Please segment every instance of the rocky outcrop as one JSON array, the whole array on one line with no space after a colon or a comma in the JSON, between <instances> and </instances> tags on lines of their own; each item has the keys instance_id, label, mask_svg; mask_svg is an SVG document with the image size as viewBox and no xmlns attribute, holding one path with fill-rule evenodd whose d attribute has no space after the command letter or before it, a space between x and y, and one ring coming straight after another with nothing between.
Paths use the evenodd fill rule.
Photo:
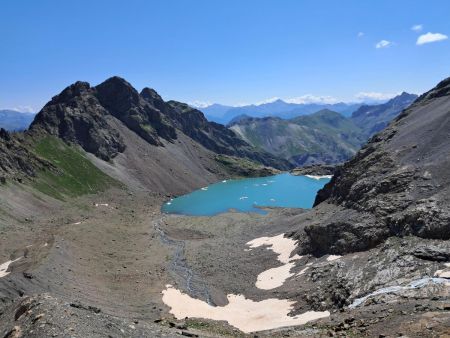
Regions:
<instances>
[{"instance_id":1,"label":"rocky outcrop","mask_svg":"<svg viewBox=\"0 0 450 338\"><path fill-rule=\"evenodd\" d=\"M397 119L386 129L373 137L365 147L351 160L338 169L331 181L316 196L315 207L326 211L315 224L307 224L293 236L301 240L302 251L318 254L333 253L338 254L369 249L377 245L390 236L406 236L411 235L425 238L450 240L450 174L448 170L450 163L450 141L448 131L450 127L450 80L449 78L421 97L410 107L401 113Z\"/></svg>"},{"instance_id":2,"label":"rocky outcrop","mask_svg":"<svg viewBox=\"0 0 450 338\"><path fill-rule=\"evenodd\" d=\"M410 252L414 256L421 259L430 261L445 262L450 260L450 247L446 248L441 248L436 246L428 245L420 245Z\"/></svg>"},{"instance_id":3,"label":"rocky outcrop","mask_svg":"<svg viewBox=\"0 0 450 338\"><path fill-rule=\"evenodd\" d=\"M146 100L140 96L138 92L126 81L118 77L113 77L95 87L96 96L103 107L107 109L109 113L124 123L125 125L151 144L161 146L162 144L160 138L170 141L177 138L175 129L165 117L160 110L153 106Z\"/></svg>"}]
</instances>

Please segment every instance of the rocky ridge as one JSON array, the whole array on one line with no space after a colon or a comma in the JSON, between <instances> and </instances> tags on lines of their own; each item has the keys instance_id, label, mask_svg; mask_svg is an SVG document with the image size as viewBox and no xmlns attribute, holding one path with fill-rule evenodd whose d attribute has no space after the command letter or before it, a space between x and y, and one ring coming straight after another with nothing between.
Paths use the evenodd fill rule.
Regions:
<instances>
[{"instance_id":1,"label":"rocky ridge","mask_svg":"<svg viewBox=\"0 0 450 338\"><path fill-rule=\"evenodd\" d=\"M107 161L112 159L125 150L125 142L111 123L111 119L117 119L151 145L164 147L166 142L172 142L177 141L180 131L206 148L216 153L247 158L280 169L287 169L290 164L272 155L257 150L239 138L231 131L219 124L208 122L201 112L186 105L175 101L165 102L153 89L144 88L140 94L124 79L117 77L113 77L94 87L85 82L77 82L63 90L60 94L52 98L37 115L30 128L32 133L43 131L59 137L66 141L78 144L86 151L102 159Z\"/></svg>"},{"instance_id":2,"label":"rocky ridge","mask_svg":"<svg viewBox=\"0 0 450 338\"><path fill-rule=\"evenodd\" d=\"M447 169L450 164L450 160L448 156L450 145L449 139L450 79L446 79L433 89L423 95L411 106L402 112L396 120L386 129L372 138L355 157L338 169L331 181L318 193L315 203L316 208L327 210L321 218L313 224L308 224L293 236L302 242L301 247L303 251L320 255L328 253L340 254L371 249L392 236L401 237L411 235L424 238L446 240L450 239L450 205L449 196L450 176Z\"/></svg>"}]
</instances>

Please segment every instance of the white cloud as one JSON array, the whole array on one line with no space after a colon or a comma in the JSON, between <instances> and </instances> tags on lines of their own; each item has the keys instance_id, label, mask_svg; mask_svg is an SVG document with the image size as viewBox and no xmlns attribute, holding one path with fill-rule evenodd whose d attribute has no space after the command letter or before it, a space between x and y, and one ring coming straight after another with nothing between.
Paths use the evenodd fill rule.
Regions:
<instances>
[{"instance_id":1,"label":"white cloud","mask_svg":"<svg viewBox=\"0 0 450 338\"><path fill-rule=\"evenodd\" d=\"M265 104L272 103L278 100L280 100L280 98L278 97L273 97L271 98L257 102L257 103L254 104L256 105L260 105Z\"/></svg>"},{"instance_id":2,"label":"white cloud","mask_svg":"<svg viewBox=\"0 0 450 338\"><path fill-rule=\"evenodd\" d=\"M29 106L17 106L13 108L10 109L17 112L31 113L35 113L36 111L33 107Z\"/></svg>"},{"instance_id":3,"label":"white cloud","mask_svg":"<svg viewBox=\"0 0 450 338\"><path fill-rule=\"evenodd\" d=\"M200 101L196 100L192 102L188 102L188 105L195 108L205 108L211 105L212 103L208 101Z\"/></svg>"},{"instance_id":4,"label":"white cloud","mask_svg":"<svg viewBox=\"0 0 450 338\"><path fill-rule=\"evenodd\" d=\"M417 25L413 25L411 28L411 30L416 31L414 32L419 32L423 30L423 25L421 24L415 24Z\"/></svg>"},{"instance_id":5,"label":"white cloud","mask_svg":"<svg viewBox=\"0 0 450 338\"><path fill-rule=\"evenodd\" d=\"M375 46L377 49L390 47L393 43L390 41L386 40L382 40L378 42Z\"/></svg>"},{"instance_id":6,"label":"white cloud","mask_svg":"<svg viewBox=\"0 0 450 338\"><path fill-rule=\"evenodd\" d=\"M360 92L355 95L355 98L359 101L381 101L388 100L400 94L401 93L391 93L371 92Z\"/></svg>"},{"instance_id":7,"label":"white cloud","mask_svg":"<svg viewBox=\"0 0 450 338\"><path fill-rule=\"evenodd\" d=\"M358 32L357 37L360 38L364 36L366 34L363 32Z\"/></svg>"},{"instance_id":8,"label":"white cloud","mask_svg":"<svg viewBox=\"0 0 450 338\"><path fill-rule=\"evenodd\" d=\"M428 32L428 33L420 35L417 40L416 44L419 45L421 45L434 42L442 41L448 39L448 36L445 35L440 33L434 33Z\"/></svg>"},{"instance_id":9,"label":"white cloud","mask_svg":"<svg viewBox=\"0 0 450 338\"><path fill-rule=\"evenodd\" d=\"M297 97L291 98L285 100L285 102L291 103L302 104L309 104L313 103L326 104L332 104L340 102L339 100L334 97L330 96L317 96L309 94L308 94Z\"/></svg>"}]
</instances>

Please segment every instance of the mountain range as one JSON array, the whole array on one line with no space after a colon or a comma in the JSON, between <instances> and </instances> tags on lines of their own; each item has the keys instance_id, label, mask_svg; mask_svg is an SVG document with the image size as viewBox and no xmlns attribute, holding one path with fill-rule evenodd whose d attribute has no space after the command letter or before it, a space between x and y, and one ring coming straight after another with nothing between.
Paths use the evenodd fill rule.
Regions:
<instances>
[{"instance_id":1,"label":"mountain range","mask_svg":"<svg viewBox=\"0 0 450 338\"><path fill-rule=\"evenodd\" d=\"M326 109L338 112L345 116L349 116L363 104L357 103L338 103L332 104L310 103L304 103L300 104L294 103L288 103L280 99L278 99L272 102L255 105L255 104L243 106L235 107L217 104L214 104L204 108L199 109L204 113L208 120L223 124L228 124L235 118L242 115L253 117L277 117L285 119L288 119L303 115L308 115L321 110Z\"/></svg>"},{"instance_id":2,"label":"mountain range","mask_svg":"<svg viewBox=\"0 0 450 338\"><path fill-rule=\"evenodd\" d=\"M373 134L382 129L404 109L408 107L417 97L413 94L403 93L383 104L370 106L364 105L357 109L350 117L346 117L339 113L328 109L324 109L312 114L286 119L275 117L256 118L243 115L235 117L228 126L250 144L258 148L281 157L287 160L294 165L299 166L318 164L330 164L341 163L353 156L356 152Z\"/></svg>"},{"instance_id":3,"label":"mountain range","mask_svg":"<svg viewBox=\"0 0 450 338\"><path fill-rule=\"evenodd\" d=\"M27 129L35 117L34 113L23 112L19 112L14 110L0 110L0 128L10 131L21 131Z\"/></svg>"}]
</instances>

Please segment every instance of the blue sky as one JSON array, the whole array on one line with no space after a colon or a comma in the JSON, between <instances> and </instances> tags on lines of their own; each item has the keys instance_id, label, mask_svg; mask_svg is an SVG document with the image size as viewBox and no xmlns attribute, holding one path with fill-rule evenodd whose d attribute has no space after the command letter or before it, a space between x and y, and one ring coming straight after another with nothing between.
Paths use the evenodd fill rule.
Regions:
<instances>
[{"instance_id":1,"label":"blue sky","mask_svg":"<svg viewBox=\"0 0 450 338\"><path fill-rule=\"evenodd\" d=\"M0 108L40 109L52 96L74 81L84 80L94 85L113 75L123 76L139 90L145 86L153 87L165 98L188 102L200 101L233 104L261 102L273 97L300 101L325 97L329 100L351 101L365 96L357 93L378 93L371 96L391 94L406 91L418 93L425 91L450 74L450 39L445 39L450 33L450 0L405 1L317 0L209 0L113 1L3 0L0 5ZM440 34L423 36L420 41L443 40L417 45L418 37L427 33ZM410 29L415 25L423 25L421 30Z\"/></svg>"}]
</instances>

